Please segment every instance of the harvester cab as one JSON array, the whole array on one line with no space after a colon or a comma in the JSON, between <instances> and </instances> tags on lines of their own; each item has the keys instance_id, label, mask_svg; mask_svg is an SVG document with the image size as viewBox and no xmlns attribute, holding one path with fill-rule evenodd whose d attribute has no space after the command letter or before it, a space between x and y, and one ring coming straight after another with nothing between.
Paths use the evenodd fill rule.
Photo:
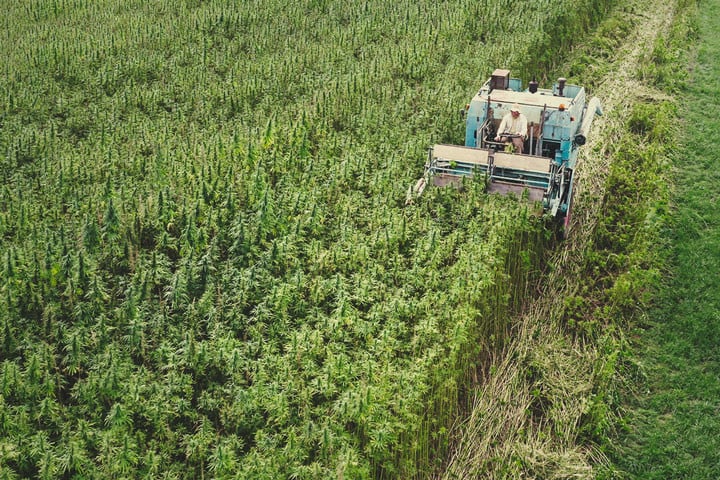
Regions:
<instances>
[{"instance_id":1,"label":"harvester cab","mask_svg":"<svg viewBox=\"0 0 720 480\"><path fill-rule=\"evenodd\" d=\"M510 71L497 69L462 111L466 127L465 146L439 144L429 149L424 175L408 192L408 203L421 194L427 185L443 186L448 185L461 186L465 177L481 175L485 179L488 191L503 194L513 193L534 202L541 202L543 211L562 221L566 228L569 221L572 203L574 173L579 147L585 144L594 116L602 113L599 100L595 97L588 100L584 87L567 84L564 78L558 79L551 89L542 89L532 80L524 91L520 79L510 77ZM517 153L505 143L496 141L498 130L503 118L513 107L518 108L527 119L527 131L522 140L522 153Z\"/></svg>"}]
</instances>

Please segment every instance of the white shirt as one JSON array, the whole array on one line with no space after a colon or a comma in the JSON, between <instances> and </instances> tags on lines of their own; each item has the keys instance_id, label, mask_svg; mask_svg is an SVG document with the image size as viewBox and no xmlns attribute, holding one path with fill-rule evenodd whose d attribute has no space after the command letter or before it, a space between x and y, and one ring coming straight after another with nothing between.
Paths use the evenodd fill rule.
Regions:
<instances>
[{"instance_id":1,"label":"white shirt","mask_svg":"<svg viewBox=\"0 0 720 480\"><path fill-rule=\"evenodd\" d=\"M527 119L521 112L517 118L513 117L511 111L504 116L499 127L497 135L500 136L504 134L515 134L522 135L523 139L527 137Z\"/></svg>"}]
</instances>

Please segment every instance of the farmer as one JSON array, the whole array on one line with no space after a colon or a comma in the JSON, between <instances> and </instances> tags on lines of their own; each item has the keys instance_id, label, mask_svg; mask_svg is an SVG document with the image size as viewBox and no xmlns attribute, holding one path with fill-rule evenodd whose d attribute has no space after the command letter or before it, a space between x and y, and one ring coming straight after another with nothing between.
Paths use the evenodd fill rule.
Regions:
<instances>
[{"instance_id":1,"label":"farmer","mask_svg":"<svg viewBox=\"0 0 720 480\"><path fill-rule=\"evenodd\" d=\"M513 144L517 153L523 153L523 143L527 136L528 121L525 115L521 113L519 105L514 104L511 108L509 113L504 116L498 129L495 141L502 141Z\"/></svg>"}]
</instances>

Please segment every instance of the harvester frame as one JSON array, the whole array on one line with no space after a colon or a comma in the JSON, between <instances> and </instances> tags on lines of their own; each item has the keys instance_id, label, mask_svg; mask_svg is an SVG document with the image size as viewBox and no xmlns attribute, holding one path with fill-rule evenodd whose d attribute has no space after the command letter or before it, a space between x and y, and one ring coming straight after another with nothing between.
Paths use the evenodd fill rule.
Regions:
<instances>
[{"instance_id":1,"label":"harvester frame","mask_svg":"<svg viewBox=\"0 0 720 480\"><path fill-rule=\"evenodd\" d=\"M574 171L576 167L579 147L585 144L595 115L602 115L600 101L595 97L588 100L585 88L567 84L565 79L560 77L551 89L540 89L535 81L530 82L527 89L522 90L522 80L510 77L510 71L498 69L494 71L471 101L461 112L466 126L465 145L434 145L429 149L424 175L408 192L408 203L421 194L427 185L443 186L448 185L461 186L464 178L483 175L489 193L516 194L533 202L541 202L543 211L560 220L566 230L570 219L573 196ZM523 154L507 151L505 143L495 141L498 125L513 106L518 107L528 120L528 130L523 150L529 153Z\"/></svg>"}]
</instances>

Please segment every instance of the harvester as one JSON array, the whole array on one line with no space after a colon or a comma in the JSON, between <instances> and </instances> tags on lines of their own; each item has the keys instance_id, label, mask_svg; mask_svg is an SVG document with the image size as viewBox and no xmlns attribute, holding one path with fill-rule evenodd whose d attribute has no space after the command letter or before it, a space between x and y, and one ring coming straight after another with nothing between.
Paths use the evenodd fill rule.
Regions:
<instances>
[{"instance_id":1,"label":"harvester","mask_svg":"<svg viewBox=\"0 0 720 480\"><path fill-rule=\"evenodd\" d=\"M521 79L511 78L509 70L496 69L467 106L460 111L466 125L465 146L441 144L432 146L429 150L424 175L408 192L408 203L421 194L427 185L444 186L448 185L461 186L466 177L482 176L488 192L517 195L542 206L542 211L556 219L567 229L572 206L574 174L579 147L585 144L594 116L602 114L599 100L595 97L588 100L584 87L568 84L560 77L551 89L538 88L538 83L533 80L523 91ZM527 119L527 131L521 138L522 153L517 152L511 138L498 138L502 119L512 109L518 109Z\"/></svg>"}]
</instances>

